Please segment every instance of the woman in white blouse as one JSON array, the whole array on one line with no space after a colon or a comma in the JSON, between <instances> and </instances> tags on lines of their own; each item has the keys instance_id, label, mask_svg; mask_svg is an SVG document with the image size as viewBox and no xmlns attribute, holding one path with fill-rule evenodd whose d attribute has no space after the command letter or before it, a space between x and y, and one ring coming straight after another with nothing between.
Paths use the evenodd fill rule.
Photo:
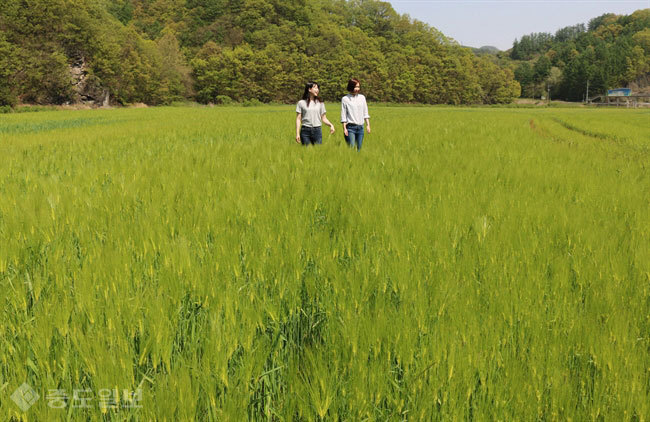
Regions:
<instances>
[{"instance_id":1,"label":"woman in white blouse","mask_svg":"<svg viewBox=\"0 0 650 422\"><path fill-rule=\"evenodd\" d=\"M334 125L327 119L326 114L325 105L319 95L319 85L315 82L308 82L305 87L304 93L302 98L298 103L296 109L297 116L296 119L296 142L305 146L318 144L322 144L322 134L321 130L322 122L330 126L330 134L335 132Z\"/></svg>"},{"instance_id":2,"label":"woman in white blouse","mask_svg":"<svg viewBox=\"0 0 650 422\"><path fill-rule=\"evenodd\" d=\"M344 137L347 144L352 147L356 147L359 152L361 148L364 135L364 121L365 121L367 132L371 132L369 116L366 100L364 95L360 93L360 83L358 79L353 78L349 80L347 87L349 93L341 99L341 122L343 126Z\"/></svg>"}]
</instances>

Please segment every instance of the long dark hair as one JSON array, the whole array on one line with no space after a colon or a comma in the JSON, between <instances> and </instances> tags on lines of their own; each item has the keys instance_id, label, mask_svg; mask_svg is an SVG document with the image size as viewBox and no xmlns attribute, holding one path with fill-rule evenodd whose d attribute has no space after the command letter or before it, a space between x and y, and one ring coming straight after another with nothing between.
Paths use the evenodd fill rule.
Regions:
<instances>
[{"instance_id":1,"label":"long dark hair","mask_svg":"<svg viewBox=\"0 0 650 422\"><path fill-rule=\"evenodd\" d=\"M310 101L310 97L309 90L315 85L319 87L320 89L320 87L318 83L313 81L309 81L305 86L305 89L301 100L305 100L307 104L307 107L309 107ZM314 98L314 100L318 102L323 102L319 95Z\"/></svg>"}]
</instances>

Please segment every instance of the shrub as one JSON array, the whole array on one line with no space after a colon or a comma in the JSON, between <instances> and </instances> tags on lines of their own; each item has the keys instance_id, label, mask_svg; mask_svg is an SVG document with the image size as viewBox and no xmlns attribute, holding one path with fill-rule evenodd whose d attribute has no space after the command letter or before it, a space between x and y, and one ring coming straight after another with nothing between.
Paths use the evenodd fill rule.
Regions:
<instances>
[{"instance_id":1,"label":"shrub","mask_svg":"<svg viewBox=\"0 0 650 422\"><path fill-rule=\"evenodd\" d=\"M217 95L215 100L217 104L225 105L229 105L233 103L233 102L232 98L226 95Z\"/></svg>"},{"instance_id":2,"label":"shrub","mask_svg":"<svg viewBox=\"0 0 650 422\"><path fill-rule=\"evenodd\" d=\"M263 105L263 103L257 99L255 98L250 99L246 100L241 104L245 107L250 107L259 106Z\"/></svg>"}]
</instances>

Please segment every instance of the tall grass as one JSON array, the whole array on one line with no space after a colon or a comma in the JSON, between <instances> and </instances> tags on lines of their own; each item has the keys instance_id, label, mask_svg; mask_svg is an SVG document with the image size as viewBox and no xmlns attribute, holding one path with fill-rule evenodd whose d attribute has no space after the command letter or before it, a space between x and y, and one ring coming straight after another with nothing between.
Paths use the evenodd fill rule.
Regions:
<instances>
[{"instance_id":1,"label":"tall grass","mask_svg":"<svg viewBox=\"0 0 650 422\"><path fill-rule=\"evenodd\" d=\"M650 413L650 203L648 111L544 110L381 107L373 112L373 128L359 154L344 146L340 130L315 149L295 145L292 107L257 108L167 108L101 111L42 112L35 115L3 115L0 122L0 339L0 418L19 420L462 420L647 420ZM51 389L88 389L94 399L88 408L49 408L47 397ZM135 390L142 387L141 408L128 408L129 400L120 399L116 409L101 409L97 400L100 389ZM25 413L8 396L25 381L42 397Z\"/></svg>"}]
</instances>

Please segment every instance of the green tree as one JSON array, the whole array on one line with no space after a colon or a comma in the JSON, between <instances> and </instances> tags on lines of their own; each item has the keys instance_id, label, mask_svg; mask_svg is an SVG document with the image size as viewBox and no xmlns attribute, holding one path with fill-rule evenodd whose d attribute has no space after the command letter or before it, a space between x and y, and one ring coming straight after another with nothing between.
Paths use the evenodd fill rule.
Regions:
<instances>
[{"instance_id":1,"label":"green tree","mask_svg":"<svg viewBox=\"0 0 650 422\"><path fill-rule=\"evenodd\" d=\"M516 69L514 72L515 79L519 82L521 87L522 95L526 97L530 97L534 96L534 74L532 66L527 62L522 62Z\"/></svg>"},{"instance_id":2,"label":"green tree","mask_svg":"<svg viewBox=\"0 0 650 422\"><path fill-rule=\"evenodd\" d=\"M534 82L538 83L542 81L548 77L552 66L550 60L545 56L541 56L535 63L533 67L533 78Z\"/></svg>"},{"instance_id":3,"label":"green tree","mask_svg":"<svg viewBox=\"0 0 650 422\"><path fill-rule=\"evenodd\" d=\"M14 86L13 77L16 71L15 54L15 47L7 41L4 33L0 30L0 106L15 106L17 102Z\"/></svg>"},{"instance_id":4,"label":"green tree","mask_svg":"<svg viewBox=\"0 0 650 422\"><path fill-rule=\"evenodd\" d=\"M476 71L480 76L480 80L483 97L481 101L485 104L503 104L512 102L516 98L520 96L521 92L521 87L519 83L514 80L514 73L509 69L503 69L486 58L478 58L477 56L475 65Z\"/></svg>"},{"instance_id":5,"label":"green tree","mask_svg":"<svg viewBox=\"0 0 650 422\"><path fill-rule=\"evenodd\" d=\"M161 59L161 95L165 101L183 99L192 95L193 83L191 76L191 69L186 63L185 57L181 51L179 43L171 28L163 31L164 35L156 42Z\"/></svg>"},{"instance_id":6,"label":"green tree","mask_svg":"<svg viewBox=\"0 0 650 422\"><path fill-rule=\"evenodd\" d=\"M644 50L644 55L650 55L650 26L634 34L632 37L634 44L640 47Z\"/></svg>"},{"instance_id":7,"label":"green tree","mask_svg":"<svg viewBox=\"0 0 650 422\"><path fill-rule=\"evenodd\" d=\"M633 81L640 77L650 73L650 59L641 46L634 46L626 58L626 71L623 78L628 81Z\"/></svg>"}]
</instances>

